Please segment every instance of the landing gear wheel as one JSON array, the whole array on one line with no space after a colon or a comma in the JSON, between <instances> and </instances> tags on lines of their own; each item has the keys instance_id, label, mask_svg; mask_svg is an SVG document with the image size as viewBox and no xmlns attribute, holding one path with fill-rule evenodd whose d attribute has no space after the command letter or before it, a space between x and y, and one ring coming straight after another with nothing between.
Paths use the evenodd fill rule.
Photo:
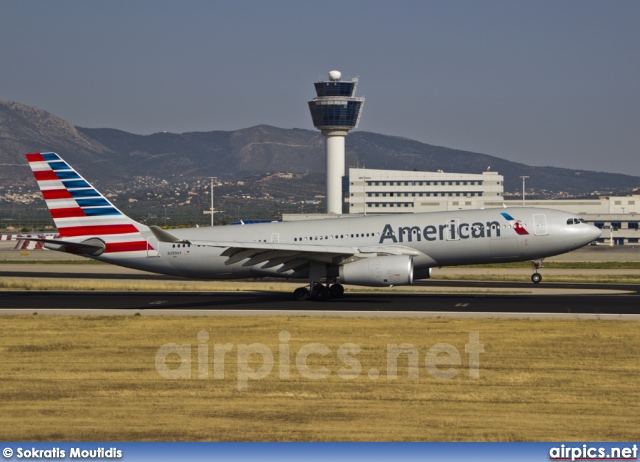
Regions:
<instances>
[{"instance_id":1,"label":"landing gear wheel","mask_svg":"<svg viewBox=\"0 0 640 462\"><path fill-rule=\"evenodd\" d=\"M331 297L336 298L342 297L344 293L344 287L340 284L333 284L329 289L329 293Z\"/></svg>"},{"instance_id":2,"label":"landing gear wheel","mask_svg":"<svg viewBox=\"0 0 640 462\"><path fill-rule=\"evenodd\" d=\"M534 273L533 275L532 273L531 279L534 284L537 284L541 282L542 280L542 275L538 273Z\"/></svg>"},{"instance_id":3,"label":"landing gear wheel","mask_svg":"<svg viewBox=\"0 0 640 462\"><path fill-rule=\"evenodd\" d=\"M302 287L298 288L294 291L293 296L294 300L299 301L307 300L309 298L310 292L306 287Z\"/></svg>"},{"instance_id":4,"label":"landing gear wheel","mask_svg":"<svg viewBox=\"0 0 640 462\"><path fill-rule=\"evenodd\" d=\"M316 301L323 301L329 298L329 291L326 287L321 284L316 284L313 289L312 293L311 294L311 299L315 300Z\"/></svg>"}]
</instances>

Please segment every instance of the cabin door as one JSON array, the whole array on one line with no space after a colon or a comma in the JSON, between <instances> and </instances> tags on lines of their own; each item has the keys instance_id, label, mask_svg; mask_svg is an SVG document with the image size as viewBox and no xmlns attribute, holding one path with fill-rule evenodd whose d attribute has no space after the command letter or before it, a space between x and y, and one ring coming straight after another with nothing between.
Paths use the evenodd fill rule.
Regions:
<instances>
[{"instance_id":1,"label":"cabin door","mask_svg":"<svg viewBox=\"0 0 640 462\"><path fill-rule=\"evenodd\" d=\"M540 236L548 234L547 227L546 214L533 214L533 218L535 230L535 234Z\"/></svg>"}]
</instances>

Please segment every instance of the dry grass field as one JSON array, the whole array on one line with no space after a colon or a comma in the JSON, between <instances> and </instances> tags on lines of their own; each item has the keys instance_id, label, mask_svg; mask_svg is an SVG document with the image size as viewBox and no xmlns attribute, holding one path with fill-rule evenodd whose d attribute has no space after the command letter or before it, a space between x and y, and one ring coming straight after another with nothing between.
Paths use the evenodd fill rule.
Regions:
<instances>
[{"instance_id":1,"label":"dry grass field","mask_svg":"<svg viewBox=\"0 0 640 462\"><path fill-rule=\"evenodd\" d=\"M32 315L0 318L0 352L3 368L0 377L0 433L6 441L526 441L577 440L612 441L637 440L640 405L640 336L636 322L463 319L352 319L277 317L206 318L125 316L121 317L72 317ZM409 378L411 367L406 355L400 355L397 380L387 376L387 344L414 344L418 352L417 378ZM438 378L424 365L439 343L450 345L436 357L455 361L452 349L460 352L460 366L440 365L438 371L453 367L453 378ZM315 380L296 368L296 355L313 343L324 344L329 350L309 356L306 364L314 371L326 366L330 376ZM156 367L156 356L161 346L170 343L192 346L190 356L184 350L160 356L164 374L186 373L189 378L165 379ZM464 349L476 331L483 346L477 380L469 368L470 356ZM238 352L257 342L274 354L273 370L264 369L263 355L252 354L246 362ZM361 350L346 363L339 349L342 344L355 343ZM214 355L214 345L233 344L223 365ZM238 378L248 371L265 378L247 381L247 391L240 391ZM290 362L289 377L280 367ZM353 359L362 364L359 374Z\"/></svg>"}]
</instances>

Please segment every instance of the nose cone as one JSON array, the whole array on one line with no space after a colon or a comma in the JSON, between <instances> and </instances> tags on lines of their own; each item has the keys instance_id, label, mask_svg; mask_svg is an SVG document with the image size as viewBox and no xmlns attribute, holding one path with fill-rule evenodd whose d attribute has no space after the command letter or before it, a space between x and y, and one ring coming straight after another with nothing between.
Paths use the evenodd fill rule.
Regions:
<instances>
[{"instance_id":1,"label":"nose cone","mask_svg":"<svg viewBox=\"0 0 640 462\"><path fill-rule=\"evenodd\" d=\"M595 226L591 225L590 226L591 229L587 232L587 234L589 238L589 242L595 241L596 239L600 238L601 234L601 229Z\"/></svg>"}]
</instances>

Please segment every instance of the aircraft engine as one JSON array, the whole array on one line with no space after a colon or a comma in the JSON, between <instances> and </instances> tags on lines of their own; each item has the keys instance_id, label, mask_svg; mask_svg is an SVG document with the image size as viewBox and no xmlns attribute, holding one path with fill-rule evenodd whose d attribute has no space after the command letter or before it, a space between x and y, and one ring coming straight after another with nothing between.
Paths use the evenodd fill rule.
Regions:
<instances>
[{"instance_id":1,"label":"aircraft engine","mask_svg":"<svg viewBox=\"0 0 640 462\"><path fill-rule=\"evenodd\" d=\"M340 266L339 271L340 280L343 283L367 286L381 286L404 285L412 284L413 280L413 259L409 256L382 256L363 259Z\"/></svg>"},{"instance_id":2,"label":"aircraft engine","mask_svg":"<svg viewBox=\"0 0 640 462\"><path fill-rule=\"evenodd\" d=\"M432 268L424 268L420 269L414 269L414 280L428 279L432 277Z\"/></svg>"}]
</instances>

